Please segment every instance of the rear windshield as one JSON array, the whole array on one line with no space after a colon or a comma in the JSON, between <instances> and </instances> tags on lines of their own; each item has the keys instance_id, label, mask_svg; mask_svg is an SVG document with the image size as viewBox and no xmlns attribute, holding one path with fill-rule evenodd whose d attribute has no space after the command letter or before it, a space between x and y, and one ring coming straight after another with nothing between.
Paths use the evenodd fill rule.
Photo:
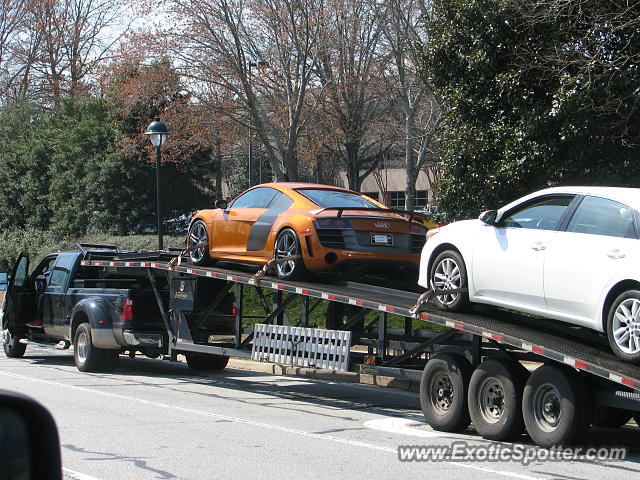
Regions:
<instances>
[{"instance_id":1,"label":"rear windshield","mask_svg":"<svg viewBox=\"0 0 640 480\"><path fill-rule=\"evenodd\" d=\"M297 192L303 195L317 205L324 208L346 208L350 207L365 208L381 208L380 206L360 195L343 191L318 189L298 189Z\"/></svg>"}]
</instances>

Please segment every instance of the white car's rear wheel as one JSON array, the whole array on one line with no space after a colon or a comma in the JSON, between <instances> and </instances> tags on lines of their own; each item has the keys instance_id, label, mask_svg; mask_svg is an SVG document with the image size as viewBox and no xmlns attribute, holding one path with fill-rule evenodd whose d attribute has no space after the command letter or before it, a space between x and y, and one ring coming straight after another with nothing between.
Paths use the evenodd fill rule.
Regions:
<instances>
[{"instance_id":1,"label":"white car's rear wheel","mask_svg":"<svg viewBox=\"0 0 640 480\"><path fill-rule=\"evenodd\" d=\"M437 256L432 264L430 275L430 284L433 289L438 290L453 290L466 289L468 286L466 267L464 261L459 253L454 250L447 250L442 252ZM469 301L468 292L458 292L434 297L434 301L437 307L443 310L458 312L467 310L469 307Z\"/></svg>"},{"instance_id":2,"label":"white car's rear wheel","mask_svg":"<svg viewBox=\"0 0 640 480\"><path fill-rule=\"evenodd\" d=\"M623 360L629 363L640 364L640 291L636 290L628 290L617 297L611 306L608 313L606 328L606 334L610 345L614 354Z\"/></svg>"}]
</instances>

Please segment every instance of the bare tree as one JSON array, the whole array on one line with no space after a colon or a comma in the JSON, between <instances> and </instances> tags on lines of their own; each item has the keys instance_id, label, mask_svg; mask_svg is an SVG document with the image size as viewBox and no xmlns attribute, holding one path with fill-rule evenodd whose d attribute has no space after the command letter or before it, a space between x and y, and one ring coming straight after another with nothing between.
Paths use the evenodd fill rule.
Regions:
<instances>
[{"instance_id":1,"label":"bare tree","mask_svg":"<svg viewBox=\"0 0 640 480\"><path fill-rule=\"evenodd\" d=\"M87 78L96 73L96 68L108 58L115 44L129 27L123 20L120 2L108 0L22 0L20 24L19 40L12 45L12 63L7 82L7 89L11 89L16 96L27 96L47 104L58 105L64 96L74 97L84 94L91 87Z\"/></svg>"},{"instance_id":2,"label":"bare tree","mask_svg":"<svg viewBox=\"0 0 640 480\"><path fill-rule=\"evenodd\" d=\"M406 210L413 210L415 206L416 182L420 171L426 163L433 160L432 149L433 137L443 118L439 105L430 93L430 89L419 72L423 44L426 40L422 30L422 17L427 7L424 0L386 0L383 19L384 45L392 61L392 67L385 71L385 76L394 96L398 99L403 115L403 124L402 135L404 139L406 180L405 205Z\"/></svg>"},{"instance_id":3,"label":"bare tree","mask_svg":"<svg viewBox=\"0 0 640 480\"><path fill-rule=\"evenodd\" d=\"M389 110L391 104L385 96L380 79L386 60L380 55L381 25L378 5L372 2L354 2L350 0L328 0L327 7L330 33L321 55L320 80L324 88L323 108L328 121L326 148L345 168L350 189L359 191L362 182L378 165L384 153L391 146L386 135L373 135L372 128L377 119Z\"/></svg>"},{"instance_id":4,"label":"bare tree","mask_svg":"<svg viewBox=\"0 0 640 480\"><path fill-rule=\"evenodd\" d=\"M220 87L241 104L244 109L218 110L240 125L255 133L263 147L277 180L296 180L298 176L298 162L296 151L298 140L313 109L313 105L308 105L307 93L312 81L316 63L316 52L323 39L322 29L324 10L323 2L308 0L169 0L168 7L180 20L163 33L169 44L175 47L177 63L196 94L202 93L201 98L206 102L206 92Z\"/></svg>"}]
</instances>

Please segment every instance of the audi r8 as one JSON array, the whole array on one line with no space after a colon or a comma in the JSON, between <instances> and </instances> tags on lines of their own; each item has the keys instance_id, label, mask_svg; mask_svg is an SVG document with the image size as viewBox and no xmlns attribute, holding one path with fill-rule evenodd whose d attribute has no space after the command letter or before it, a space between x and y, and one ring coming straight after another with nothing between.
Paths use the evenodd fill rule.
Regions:
<instances>
[{"instance_id":1,"label":"audi r8","mask_svg":"<svg viewBox=\"0 0 640 480\"><path fill-rule=\"evenodd\" d=\"M337 271L351 273L365 272L386 275L398 275L417 274L421 250L426 238L425 217L415 213L392 209L360 193L325 185L302 183L271 183L254 186L228 203L222 200L215 203L217 208L198 211L191 220L187 237L191 261L197 265L206 265L221 260L262 265L275 258L277 275L282 279L302 279L312 272Z\"/></svg>"}]
</instances>

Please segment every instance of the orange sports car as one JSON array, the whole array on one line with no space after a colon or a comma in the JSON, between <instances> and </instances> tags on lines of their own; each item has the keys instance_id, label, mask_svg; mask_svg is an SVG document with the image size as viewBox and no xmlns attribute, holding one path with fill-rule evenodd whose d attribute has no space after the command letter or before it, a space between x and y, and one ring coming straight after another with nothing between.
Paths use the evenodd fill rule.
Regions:
<instances>
[{"instance_id":1,"label":"orange sports car","mask_svg":"<svg viewBox=\"0 0 640 480\"><path fill-rule=\"evenodd\" d=\"M291 280L305 278L311 272L339 271L354 274L365 272L389 275L395 275L404 271L417 272L421 250L426 238L425 217L415 213L391 209L360 193L325 185L301 183L269 183L256 186L244 192L229 203L222 200L216 201L216 208L198 211L190 221L186 246L191 247L206 243L207 247L196 248L190 252L190 259L197 265L206 265L221 260L263 265L273 258L294 257L290 260L276 264L278 278Z\"/></svg>"}]
</instances>

